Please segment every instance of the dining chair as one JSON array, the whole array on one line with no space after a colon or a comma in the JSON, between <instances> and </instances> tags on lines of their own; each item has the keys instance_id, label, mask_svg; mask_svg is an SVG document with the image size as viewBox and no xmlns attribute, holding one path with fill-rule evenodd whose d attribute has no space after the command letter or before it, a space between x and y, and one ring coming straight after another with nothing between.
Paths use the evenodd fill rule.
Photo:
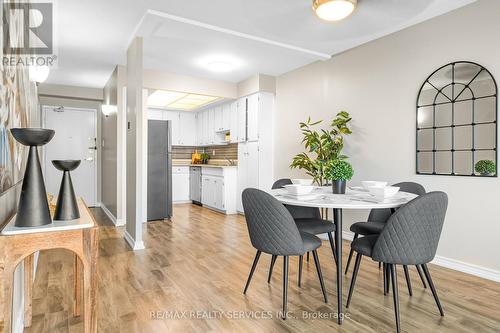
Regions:
<instances>
[{"instance_id":1,"label":"dining chair","mask_svg":"<svg viewBox=\"0 0 500 333\"><path fill-rule=\"evenodd\" d=\"M299 230L300 231L315 235L324 234L326 233L328 236L335 264L336 264L336 256L334 238L332 233L336 231L336 227L335 224L322 218L319 207L304 207L289 205L285 205L292 216ZM277 180L273 185L271 189L277 189L282 188L286 185L292 184L291 180L287 178ZM303 257L299 256L298 286L301 287L303 261ZM268 284L271 281L273 269L277 256L272 256L268 277ZM309 251L307 254L307 259L309 259Z\"/></svg>"},{"instance_id":2,"label":"dining chair","mask_svg":"<svg viewBox=\"0 0 500 333\"><path fill-rule=\"evenodd\" d=\"M355 234L353 240L357 239L360 235L364 236L371 235L377 235L382 231L388 219L391 215L391 209L371 209L367 222L357 222L352 224L349 230ZM425 188L420 184L413 182L403 182L392 185L400 188L400 191L418 195L422 195L426 193ZM411 281L409 275L409 271L407 266L403 266L404 271L410 297L412 293ZM427 288L421 267L417 265L416 268L424 288ZM353 249L351 248L346 265L345 274L347 274L353 255ZM384 266L384 281L385 281L389 274L388 266ZM387 293L388 289L388 285L384 282L384 293Z\"/></svg>"},{"instance_id":3,"label":"dining chair","mask_svg":"<svg viewBox=\"0 0 500 333\"><path fill-rule=\"evenodd\" d=\"M299 231L290 213L279 201L269 194L263 191L251 188L246 188L242 194L242 201L249 234L252 245L257 251L243 293L246 294L253 275L262 252L270 254L274 256L283 256L284 260L283 269L283 319L286 319L287 309L288 285L289 256L302 256L307 252L312 252L319 280L325 303L328 303L327 293L325 288L318 255L317 250L321 245L321 240L317 237L311 234Z\"/></svg>"},{"instance_id":4,"label":"dining chair","mask_svg":"<svg viewBox=\"0 0 500 333\"><path fill-rule=\"evenodd\" d=\"M389 269L392 286L397 332L400 332L400 320L398 287L396 265L420 265L422 268L433 295L441 316L445 316L427 265L434 259L442 230L448 203L448 196L443 192L431 192L420 196L400 208L390 217L379 235L370 235L356 239L351 243L351 247L357 254L346 306L348 308L350 304L362 257L366 256L375 261L384 263Z\"/></svg>"}]
</instances>

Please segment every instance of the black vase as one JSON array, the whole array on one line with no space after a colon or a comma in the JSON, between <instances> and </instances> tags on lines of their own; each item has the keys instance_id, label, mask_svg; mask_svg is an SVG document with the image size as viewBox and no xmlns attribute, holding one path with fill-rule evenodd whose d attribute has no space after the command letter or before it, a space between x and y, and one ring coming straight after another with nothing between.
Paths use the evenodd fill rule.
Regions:
<instances>
[{"instance_id":1,"label":"black vase","mask_svg":"<svg viewBox=\"0 0 500 333\"><path fill-rule=\"evenodd\" d=\"M53 160L52 163L58 170L63 171L63 176L59 192L54 216L54 220L71 220L79 218L80 216L75 194L71 179L70 172L75 169L80 165L81 161L79 160Z\"/></svg>"},{"instance_id":2,"label":"black vase","mask_svg":"<svg viewBox=\"0 0 500 333\"><path fill-rule=\"evenodd\" d=\"M49 142L55 134L54 130L38 128L12 128L11 132L14 138L20 143L29 147L29 153L21 191L15 224L16 227L38 227L52 223L42 171L37 150L37 146L42 146Z\"/></svg>"},{"instance_id":3,"label":"black vase","mask_svg":"<svg viewBox=\"0 0 500 333\"><path fill-rule=\"evenodd\" d=\"M334 194L345 194L346 190L346 180L333 180L332 183L332 189Z\"/></svg>"}]
</instances>

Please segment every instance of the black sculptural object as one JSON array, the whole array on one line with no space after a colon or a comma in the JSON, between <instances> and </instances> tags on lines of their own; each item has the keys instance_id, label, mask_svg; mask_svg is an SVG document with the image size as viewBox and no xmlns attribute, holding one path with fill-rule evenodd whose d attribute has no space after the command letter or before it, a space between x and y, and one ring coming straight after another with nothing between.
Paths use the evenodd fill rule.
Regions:
<instances>
[{"instance_id":1,"label":"black sculptural object","mask_svg":"<svg viewBox=\"0 0 500 333\"><path fill-rule=\"evenodd\" d=\"M81 161L79 160L53 160L52 163L58 170L63 171L63 176L59 192L54 216L54 220L71 220L79 218L80 216L76 199L71 179L70 172L75 169L80 165Z\"/></svg>"},{"instance_id":2,"label":"black sculptural object","mask_svg":"<svg viewBox=\"0 0 500 333\"><path fill-rule=\"evenodd\" d=\"M20 143L29 147L29 153L25 171L15 224L16 227L34 227L46 225L52 222L50 214L46 191L37 148L46 144L52 139L55 133L54 130L38 128L12 128L11 132L14 138Z\"/></svg>"}]
</instances>

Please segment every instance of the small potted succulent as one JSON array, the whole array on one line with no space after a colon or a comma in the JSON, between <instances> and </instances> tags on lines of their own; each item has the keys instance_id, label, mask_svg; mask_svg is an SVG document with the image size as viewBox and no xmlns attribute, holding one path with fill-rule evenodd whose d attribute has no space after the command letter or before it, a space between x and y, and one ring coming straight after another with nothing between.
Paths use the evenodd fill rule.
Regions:
<instances>
[{"instance_id":1,"label":"small potted succulent","mask_svg":"<svg viewBox=\"0 0 500 333\"><path fill-rule=\"evenodd\" d=\"M346 188L346 182L351 179L354 173L352 166L349 162L341 159L337 159L332 161L327 166L325 170L325 174L326 178L332 181L332 187L333 193L338 194L345 194Z\"/></svg>"},{"instance_id":2,"label":"small potted succulent","mask_svg":"<svg viewBox=\"0 0 500 333\"><path fill-rule=\"evenodd\" d=\"M480 175L485 176L490 176L495 174L496 172L496 165L494 161L490 160L479 160L475 165L475 171L479 173Z\"/></svg>"}]
</instances>

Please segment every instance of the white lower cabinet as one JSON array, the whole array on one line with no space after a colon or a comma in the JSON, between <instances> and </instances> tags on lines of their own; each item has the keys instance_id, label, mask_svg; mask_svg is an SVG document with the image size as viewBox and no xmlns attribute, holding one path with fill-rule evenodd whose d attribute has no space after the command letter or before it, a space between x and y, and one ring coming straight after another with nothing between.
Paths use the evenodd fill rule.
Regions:
<instances>
[{"instance_id":1,"label":"white lower cabinet","mask_svg":"<svg viewBox=\"0 0 500 333\"><path fill-rule=\"evenodd\" d=\"M190 202L190 175L188 166L174 166L172 172L172 199L173 203L186 203Z\"/></svg>"},{"instance_id":2,"label":"white lower cabinet","mask_svg":"<svg viewBox=\"0 0 500 333\"><path fill-rule=\"evenodd\" d=\"M210 208L229 214L236 214L236 207L235 196L237 188L237 169L234 167L227 168L209 167L202 167L202 202L203 206Z\"/></svg>"}]
</instances>

